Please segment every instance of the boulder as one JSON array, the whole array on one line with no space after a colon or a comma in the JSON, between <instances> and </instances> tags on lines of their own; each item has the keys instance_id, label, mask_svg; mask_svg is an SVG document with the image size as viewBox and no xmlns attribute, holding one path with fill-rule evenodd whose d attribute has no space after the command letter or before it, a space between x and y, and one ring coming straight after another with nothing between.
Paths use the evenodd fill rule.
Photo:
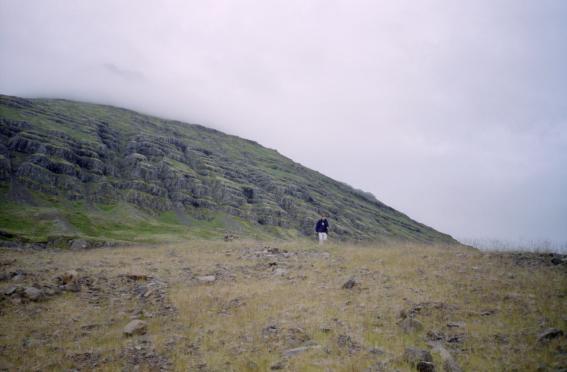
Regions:
<instances>
[{"instance_id":1,"label":"boulder","mask_svg":"<svg viewBox=\"0 0 567 372\"><path fill-rule=\"evenodd\" d=\"M124 326L123 333L124 335L129 337L135 335L144 335L147 331L147 323L141 320L137 319L130 321L125 327Z\"/></svg>"}]
</instances>

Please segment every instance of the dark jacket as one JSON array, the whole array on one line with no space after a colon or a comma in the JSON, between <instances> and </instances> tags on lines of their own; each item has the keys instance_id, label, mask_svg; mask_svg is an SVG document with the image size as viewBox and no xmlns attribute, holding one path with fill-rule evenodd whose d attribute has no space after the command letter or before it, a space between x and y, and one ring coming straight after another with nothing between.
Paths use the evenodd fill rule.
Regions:
<instances>
[{"instance_id":1,"label":"dark jacket","mask_svg":"<svg viewBox=\"0 0 567 372\"><path fill-rule=\"evenodd\" d=\"M315 231L318 233L328 233L329 224L326 218L321 218L317 223L315 227Z\"/></svg>"}]
</instances>

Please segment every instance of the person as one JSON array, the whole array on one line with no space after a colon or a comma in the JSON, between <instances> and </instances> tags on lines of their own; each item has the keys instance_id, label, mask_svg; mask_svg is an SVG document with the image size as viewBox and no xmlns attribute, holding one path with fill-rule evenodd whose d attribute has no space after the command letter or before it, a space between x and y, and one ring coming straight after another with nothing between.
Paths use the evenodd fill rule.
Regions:
<instances>
[{"instance_id":1,"label":"person","mask_svg":"<svg viewBox=\"0 0 567 372\"><path fill-rule=\"evenodd\" d=\"M317 221L315 228L315 230L318 235L319 244L323 244L323 242L327 240L327 236L328 232L329 224L325 215L326 214L321 214L321 218Z\"/></svg>"}]
</instances>

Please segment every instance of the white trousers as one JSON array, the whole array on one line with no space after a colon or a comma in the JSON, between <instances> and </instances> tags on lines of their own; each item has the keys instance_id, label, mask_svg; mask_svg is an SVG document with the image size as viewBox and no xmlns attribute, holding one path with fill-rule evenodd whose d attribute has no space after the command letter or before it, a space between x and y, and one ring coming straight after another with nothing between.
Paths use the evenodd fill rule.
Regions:
<instances>
[{"instance_id":1,"label":"white trousers","mask_svg":"<svg viewBox=\"0 0 567 372\"><path fill-rule=\"evenodd\" d=\"M327 241L327 233L323 233L322 232L318 233L319 244L322 244L326 239Z\"/></svg>"}]
</instances>

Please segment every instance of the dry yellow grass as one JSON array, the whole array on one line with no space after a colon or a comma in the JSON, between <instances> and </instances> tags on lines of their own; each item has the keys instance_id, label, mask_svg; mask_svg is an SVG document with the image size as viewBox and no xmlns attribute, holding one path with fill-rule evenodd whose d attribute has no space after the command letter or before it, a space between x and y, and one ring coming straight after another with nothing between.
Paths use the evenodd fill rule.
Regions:
<instances>
[{"instance_id":1,"label":"dry yellow grass","mask_svg":"<svg viewBox=\"0 0 567 372\"><path fill-rule=\"evenodd\" d=\"M537 344L537 335L545 328L554 327L567 330L567 274L564 265L524 264L510 255L483 253L468 248L394 244L373 246L329 244L322 247L308 242L193 242L166 246L113 248L82 251L30 251L0 250L2 272L24 271L19 281L9 280L0 282L1 293L13 285L53 284L56 276L67 270L78 269L82 284L81 292L64 292L39 302L14 303L14 296L3 296L0 305L0 367L9 370L131 370L138 364L141 370L155 369L225 371L265 371L278 366L290 371L362 371L368 368L405 371L413 368L401 358L405 348L411 346L430 349L427 342L436 337L441 339L464 371L534 370L567 367L566 337L559 337L546 344ZM401 310L407 311L418 304L414 317L424 325L422 330L405 334L399 326ZM145 336L123 337L122 328L135 316L148 322L148 331ZM140 272L153 278L145 280L131 280L123 275ZM288 357L283 355L284 351L307 345L306 350ZM359 283L350 290L341 287L352 276ZM199 276L215 275L216 280L210 283L198 281ZM438 370L442 370L440 355L432 353ZM450 328L448 322L460 323Z\"/></svg>"}]
</instances>

